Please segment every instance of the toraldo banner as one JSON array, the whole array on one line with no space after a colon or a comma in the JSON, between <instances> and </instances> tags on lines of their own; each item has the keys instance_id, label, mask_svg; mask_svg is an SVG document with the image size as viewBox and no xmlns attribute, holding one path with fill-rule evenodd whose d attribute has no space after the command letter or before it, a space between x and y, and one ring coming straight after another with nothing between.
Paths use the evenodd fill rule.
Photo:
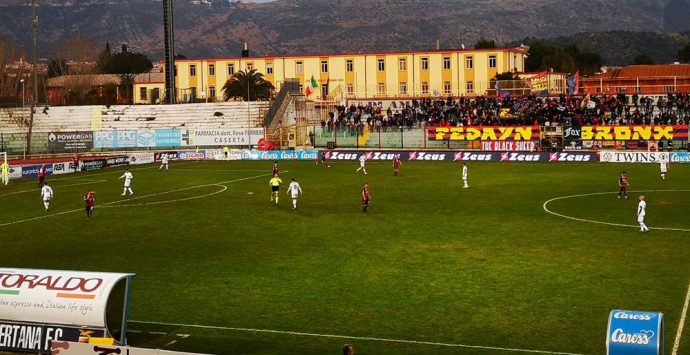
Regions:
<instances>
[{"instance_id":1,"label":"toraldo banner","mask_svg":"<svg viewBox=\"0 0 690 355\"><path fill-rule=\"evenodd\" d=\"M655 312L647 312L623 310L612 310L609 316L606 345L607 355L655 355L664 354L663 331L663 313Z\"/></svg>"},{"instance_id":2,"label":"toraldo banner","mask_svg":"<svg viewBox=\"0 0 690 355\"><path fill-rule=\"evenodd\" d=\"M427 131L427 139L430 141L474 141L478 140L485 141L528 141L540 139L540 128L537 126L461 126L457 127L441 126L430 126Z\"/></svg>"},{"instance_id":3,"label":"toraldo banner","mask_svg":"<svg viewBox=\"0 0 690 355\"><path fill-rule=\"evenodd\" d=\"M106 327L106 308L111 291L122 282L126 283L134 274L83 272L51 270L0 268L0 320L49 324L57 324L93 327ZM119 306L124 305L121 300Z\"/></svg>"}]
</instances>

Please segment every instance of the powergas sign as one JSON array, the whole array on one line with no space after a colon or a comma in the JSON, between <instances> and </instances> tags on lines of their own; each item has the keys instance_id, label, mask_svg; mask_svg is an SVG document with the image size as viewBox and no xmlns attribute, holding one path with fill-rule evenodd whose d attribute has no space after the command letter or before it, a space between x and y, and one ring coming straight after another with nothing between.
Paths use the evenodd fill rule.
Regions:
<instances>
[{"instance_id":1,"label":"powergas sign","mask_svg":"<svg viewBox=\"0 0 690 355\"><path fill-rule=\"evenodd\" d=\"M0 320L49 324L59 324L79 326L106 327L106 308L111 292L121 281L127 281L133 274L103 273L25 269L0 269Z\"/></svg>"}]
</instances>

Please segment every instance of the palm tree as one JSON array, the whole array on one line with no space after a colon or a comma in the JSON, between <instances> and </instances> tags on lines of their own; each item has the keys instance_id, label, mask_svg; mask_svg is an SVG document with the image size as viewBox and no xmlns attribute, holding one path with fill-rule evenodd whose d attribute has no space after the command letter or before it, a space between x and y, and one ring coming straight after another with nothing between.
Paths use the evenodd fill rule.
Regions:
<instances>
[{"instance_id":1,"label":"palm tree","mask_svg":"<svg viewBox=\"0 0 690 355\"><path fill-rule=\"evenodd\" d=\"M222 89L224 100L226 101L233 97L242 97L247 101L254 101L260 98L265 99L269 99L274 89L274 87L272 83L264 79L263 75L254 69L247 71L237 71L231 78L227 80Z\"/></svg>"}]
</instances>

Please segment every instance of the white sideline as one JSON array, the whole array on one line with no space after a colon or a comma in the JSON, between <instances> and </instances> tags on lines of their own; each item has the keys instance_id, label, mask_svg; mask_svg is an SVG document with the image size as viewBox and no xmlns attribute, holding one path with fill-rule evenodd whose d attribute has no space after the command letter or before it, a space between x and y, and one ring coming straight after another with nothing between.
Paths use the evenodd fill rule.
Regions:
<instances>
[{"instance_id":1,"label":"white sideline","mask_svg":"<svg viewBox=\"0 0 690 355\"><path fill-rule=\"evenodd\" d=\"M203 187L220 185L254 179L262 177L270 176L273 174L264 174L243 178L208 184L200 185L166 191L145 195L141 195L134 197L113 201L102 204L102 206L107 206L119 203L148 197L157 196L165 194L193 189ZM40 216L0 224L0 227L22 223L51 217L81 211L84 209L80 208L56 213L52 213Z\"/></svg>"},{"instance_id":2,"label":"white sideline","mask_svg":"<svg viewBox=\"0 0 690 355\"><path fill-rule=\"evenodd\" d=\"M325 334L263 329L215 326L200 325L173 323L154 322L146 321L128 320L133 323L195 328L223 330L262 333L283 334L292 335L314 337L343 339L377 341L381 342L410 344L446 347L464 348L516 352L562 355L584 355L576 353L526 349L475 345L455 343L448 343L395 339L361 336L354 336L330 334Z\"/></svg>"},{"instance_id":3,"label":"white sideline","mask_svg":"<svg viewBox=\"0 0 690 355\"><path fill-rule=\"evenodd\" d=\"M682 334L690 300L690 283L688 289L685 300L684 305L679 323L678 328L673 347L672 351L672 355L678 355L678 350L680 346L680 342Z\"/></svg>"},{"instance_id":4,"label":"white sideline","mask_svg":"<svg viewBox=\"0 0 690 355\"><path fill-rule=\"evenodd\" d=\"M542 206L545 212L563 218L583 222L630 228L639 228L639 225L631 225L616 223L612 223L600 221L579 218L561 214L548 209L548 204L554 201L571 198L610 194L615 194L618 192L599 192L595 193L580 194L557 197L545 201ZM690 232L690 229L684 228L649 227L650 229L657 230ZM639 190L635 191L627 191L632 193L645 192L690 192L690 190Z\"/></svg>"}]
</instances>

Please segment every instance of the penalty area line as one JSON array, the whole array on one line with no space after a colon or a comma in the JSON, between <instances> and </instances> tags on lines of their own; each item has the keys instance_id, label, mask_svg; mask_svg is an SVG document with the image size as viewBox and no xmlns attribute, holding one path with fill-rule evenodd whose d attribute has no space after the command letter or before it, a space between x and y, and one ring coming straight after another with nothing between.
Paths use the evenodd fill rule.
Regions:
<instances>
[{"instance_id":1,"label":"penalty area line","mask_svg":"<svg viewBox=\"0 0 690 355\"><path fill-rule=\"evenodd\" d=\"M672 355L678 355L678 350L680 346L680 342L689 305L690 301L690 285L689 283L684 303L684 306L681 315L672 351Z\"/></svg>"},{"instance_id":2,"label":"penalty area line","mask_svg":"<svg viewBox=\"0 0 690 355\"><path fill-rule=\"evenodd\" d=\"M234 327L214 326L187 324L144 321L131 320L128 322L143 324L170 326L205 329L225 330L232 331L279 334L313 337L341 339L375 341L381 342L410 344L460 348L477 349L511 352L534 353L560 355L584 355L577 353L552 351L544 350L524 349L501 347L475 345L455 343L447 343L435 342L385 338L361 336L354 336L331 334L324 334L277 330Z\"/></svg>"}]
</instances>

